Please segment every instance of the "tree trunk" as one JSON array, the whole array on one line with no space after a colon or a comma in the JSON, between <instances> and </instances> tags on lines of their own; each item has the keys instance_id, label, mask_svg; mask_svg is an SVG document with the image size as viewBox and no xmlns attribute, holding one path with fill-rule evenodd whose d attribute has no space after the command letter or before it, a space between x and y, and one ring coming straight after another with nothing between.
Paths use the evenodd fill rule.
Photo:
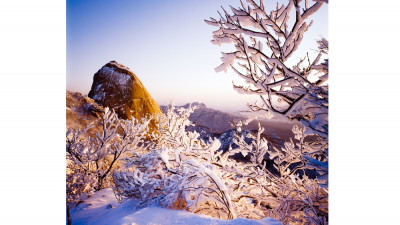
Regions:
<instances>
[{"instance_id":1,"label":"tree trunk","mask_svg":"<svg viewBox=\"0 0 400 225\"><path fill-rule=\"evenodd\" d=\"M67 217L68 221L67 224L70 225L72 224L69 211L69 206L67 206Z\"/></svg>"}]
</instances>

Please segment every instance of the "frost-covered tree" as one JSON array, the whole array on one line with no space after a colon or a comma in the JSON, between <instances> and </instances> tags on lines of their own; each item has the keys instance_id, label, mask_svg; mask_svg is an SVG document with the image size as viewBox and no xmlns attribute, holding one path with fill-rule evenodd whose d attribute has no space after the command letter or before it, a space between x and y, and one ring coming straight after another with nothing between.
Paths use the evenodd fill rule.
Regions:
<instances>
[{"instance_id":1,"label":"frost-covered tree","mask_svg":"<svg viewBox=\"0 0 400 225\"><path fill-rule=\"evenodd\" d=\"M249 85L243 85L233 84L234 89L240 93L260 95L261 103L248 104L254 115L267 114L271 116L279 114L291 119L298 119L307 128L307 132L319 135L327 139L328 130L328 59L322 57L328 53L328 41L323 37L319 42L319 54L313 61L308 57L308 53L295 65L291 67L287 66L287 61L302 43L304 34L312 24L311 16L320 9L327 0L315 0L311 3L307 0L289 0L287 4L276 3L276 8L272 2L260 0L259 3L253 0L247 0L247 5L240 0L241 6L237 7L231 7L231 14L222 7L222 12L218 12L220 16L219 20L212 18L205 21L209 24L220 28L213 32L213 38L212 43L219 45L227 43L233 43L235 50L230 52L222 52L222 64L214 70L218 71L226 71L230 68ZM269 10L272 7L276 9Z\"/></svg>"},{"instance_id":2,"label":"frost-covered tree","mask_svg":"<svg viewBox=\"0 0 400 225\"><path fill-rule=\"evenodd\" d=\"M237 136L233 141L240 147L232 151L250 155L251 162L264 169L273 185L271 189L275 195L270 202L277 202L279 207L271 207L272 216L286 223L327 224L327 214L328 134L328 41L324 38L318 41L318 54L314 59L310 59L308 53L292 66L288 66L288 61L298 49L302 42L304 34L312 24L312 17L328 0L315 0L311 3L307 0L288 0L287 4L282 4L263 1L247 0L247 3L240 1L241 5L237 7L230 7L231 13L222 8L219 20L211 18L205 22L219 28L213 32L213 43L218 45L225 44L233 44L234 50L222 53L222 64L214 70L218 72L231 69L246 82L246 85L233 84L234 89L240 93L260 96L261 103L247 104L252 112L251 116L269 116L282 115L289 119L298 119L305 128L293 127L295 141L287 142L282 149L269 149L265 139L260 138L260 134L264 131L260 128L257 137L249 135L254 141L249 144L244 141L242 137ZM263 161L266 154L273 162L278 175L267 170ZM306 175L306 170L314 171L317 179L312 179ZM314 135L309 142L304 140L308 135Z\"/></svg>"},{"instance_id":3,"label":"frost-covered tree","mask_svg":"<svg viewBox=\"0 0 400 225\"><path fill-rule=\"evenodd\" d=\"M109 186L112 172L116 165L122 157L134 151L143 146L148 127L149 120L136 121L133 117L131 121L119 119L115 112L111 111L106 108L104 113L101 117L100 122L102 131L92 136L87 131L93 126L91 125L81 131L81 129L75 130L69 128L66 134L67 179L67 202L71 203L76 202L94 193L93 192Z\"/></svg>"}]
</instances>

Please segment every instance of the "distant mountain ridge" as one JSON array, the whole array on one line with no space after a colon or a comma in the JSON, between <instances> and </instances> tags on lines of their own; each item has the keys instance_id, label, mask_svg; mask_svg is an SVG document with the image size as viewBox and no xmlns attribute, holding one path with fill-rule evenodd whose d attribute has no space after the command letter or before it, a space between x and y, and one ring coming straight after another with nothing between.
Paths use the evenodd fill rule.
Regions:
<instances>
[{"instance_id":1,"label":"distant mountain ridge","mask_svg":"<svg viewBox=\"0 0 400 225\"><path fill-rule=\"evenodd\" d=\"M203 129L208 129L212 133L220 133L225 132L232 129L233 127L230 123L235 123L246 118L238 116L232 114L220 111L215 109L209 108L203 103L193 102L194 103L189 103L179 106L175 107L180 107L187 108L191 106L195 106L198 108L190 115L189 120L193 122L196 126L203 127ZM165 113L169 106L160 106L161 110Z\"/></svg>"},{"instance_id":2,"label":"distant mountain ridge","mask_svg":"<svg viewBox=\"0 0 400 225\"><path fill-rule=\"evenodd\" d=\"M203 136L212 133L217 133L221 134L225 132L229 131L233 129L232 123L236 124L238 122L247 119L243 116L233 115L233 114L210 108L208 108L204 103L194 102L181 105L175 107L179 107L188 108L190 105L198 108L190 115L189 120L195 124L195 127L189 127L188 130L191 131L195 130ZM264 134L277 136L285 141L289 141L290 137L293 137L292 129L294 125L300 125L300 123L296 121L288 121L266 120L254 120L247 125L243 125L243 129L252 130L258 130L258 122L265 129ZM164 114L169 106L161 105L160 108Z\"/></svg>"}]
</instances>

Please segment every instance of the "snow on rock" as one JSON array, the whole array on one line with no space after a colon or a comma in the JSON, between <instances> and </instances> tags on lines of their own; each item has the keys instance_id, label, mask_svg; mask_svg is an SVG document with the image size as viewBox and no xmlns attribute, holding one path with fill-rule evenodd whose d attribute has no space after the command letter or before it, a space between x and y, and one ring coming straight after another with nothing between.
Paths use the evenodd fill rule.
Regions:
<instances>
[{"instance_id":1,"label":"snow on rock","mask_svg":"<svg viewBox=\"0 0 400 225\"><path fill-rule=\"evenodd\" d=\"M94 74L92 86L88 96L93 99L100 105L114 109L120 118L126 119L130 119L132 116L138 119L142 118L148 115L157 115L161 113L159 106L146 89L139 79L129 68L114 61L111 61L104 66L95 74Z\"/></svg>"},{"instance_id":2,"label":"snow on rock","mask_svg":"<svg viewBox=\"0 0 400 225\"><path fill-rule=\"evenodd\" d=\"M232 220L224 220L180 210L175 210L164 208L157 206L142 208L138 208L136 200L130 199L125 199L122 203L118 203L114 196L112 189L109 188L98 191L91 197L74 208L70 210L72 224L77 225L84 224L103 225L141 225L150 224L154 225L171 224L180 224L184 225L188 224L211 225L223 225L227 224L236 225L282 225L282 223L271 218L266 218L259 220L240 218Z\"/></svg>"}]
</instances>

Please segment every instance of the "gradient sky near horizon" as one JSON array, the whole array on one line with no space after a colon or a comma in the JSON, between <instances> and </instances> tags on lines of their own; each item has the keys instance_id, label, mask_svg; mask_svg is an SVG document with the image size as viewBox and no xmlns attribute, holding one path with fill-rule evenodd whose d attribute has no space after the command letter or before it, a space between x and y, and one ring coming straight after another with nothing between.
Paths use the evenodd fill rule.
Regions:
<instances>
[{"instance_id":1,"label":"gradient sky near horizon","mask_svg":"<svg viewBox=\"0 0 400 225\"><path fill-rule=\"evenodd\" d=\"M230 69L227 73L216 73L213 69L221 64L221 51L228 48L211 44L212 32L218 28L206 24L203 19L219 18L217 11L224 7L229 10L229 5L238 6L241 1L215 0L134 0L120 0L116 1L104 0L67 0L67 89L71 91L78 91L87 95L91 87L93 76L99 69L109 61L114 60L130 68L139 78L156 101L162 106L174 101L177 105L196 101L205 103L209 107L226 111L233 111L246 109L246 102L254 102L255 96L240 95L232 89L232 80L238 79ZM328 6L324 5L313 17L315 22L304 35L303 42L297 53L291 58L296 61L308 51L312 60L316 52L311 49L317 49L316 40L322 37L328 38ZM276 5L275 1L267 1L272 3Z\"/></svg>"}]
</instances>

